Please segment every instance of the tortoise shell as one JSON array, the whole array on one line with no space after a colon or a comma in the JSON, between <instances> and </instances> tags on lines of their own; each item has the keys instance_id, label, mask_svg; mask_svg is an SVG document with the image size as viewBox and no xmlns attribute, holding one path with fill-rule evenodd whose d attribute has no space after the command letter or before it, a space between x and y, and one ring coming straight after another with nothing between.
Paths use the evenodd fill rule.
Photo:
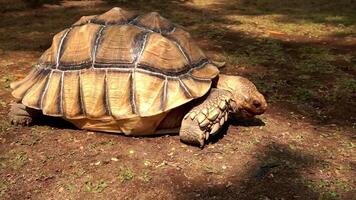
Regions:
<instances>
[{"instance_id":1,"label":"tortoise shell","mask_svg":"<svg viewBox=\"0 0 356 200\"><path fill-rule=\"evenodd\" d=\"M108 118L123 119L140 116L150 116L159 114L186 103L207 93L211 86L211 81L219 72L216 66L208 59L186 31L154 12L139 16L132 12L126 11L120 8L114 8L101 15L85 16L70 27L55 35L51 46L40 58L37 64L27 77L10 85L13 89L12 95L28 107L42 110L43 114L51 116L59 116L69 119L81 119L85 118L98 119Z\"/></svg>"}]
</instances>

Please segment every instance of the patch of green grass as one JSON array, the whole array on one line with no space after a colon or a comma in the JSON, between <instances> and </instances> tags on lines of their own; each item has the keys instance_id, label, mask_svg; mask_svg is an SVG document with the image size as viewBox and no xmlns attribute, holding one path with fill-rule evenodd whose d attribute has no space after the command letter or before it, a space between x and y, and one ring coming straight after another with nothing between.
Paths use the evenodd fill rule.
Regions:
<instances>
[{"instance_id":1,"label":"patch of green grass","mask_svg":"<svg viewBox=\"0 0 356 200\"><path fill-rule=\"evenodd\" d=\"M0 134L4 134L7 133L8 130L11 125L8 120L0 120Z\"/></svg>"},{"instance_id":2,"label":"patch of green grass","mask_svg":"<svg viewBox=\"0 0 356 200\"><path fill-rule=\"evenodd\" d=\"M74 176L77 178L79 178L83 176L86 172L84 169L80 168L78 169L74 172Z\"/></svg>"},{"instance_id":3,"label":"patch of green grass","mask_svg":"<svg viewBox=\"0 0 356 200\"><path fill-rule=\"evenodd\" d=\"M227 56L227 60L233 61L232 65L233 64L253 66L259 65L263 65L268 63L272 63L278 65L282 65L287 64L288 59L288 55L284 53L284 49L281 42L277 40L266 39L260 38L262 39L257 40L253 43L247 43L239 48L238 47L234 53L226 54L223 55Z\"/></svg>"},{"instance_id":4,"label":"patch of green grass","mask_svg":"<svg viewBox=\"0 0 356 200\"><path fill-rule=\"evenodd\" d=\"M210 26L209 28L205 28L199 27L196 28L191 30L190 32L197 37L203 37L209 39L220 40L225 36L228 31L228 29L222 26Z\"/></svg>"},{"instance_id":5,"label":"patch of green grass","mask_svg":"<svg viewBox=\"0 0 356 200\"><path fill-rule=\"evenodd\" d=\"M28 157L26 153L27 152L20 151L18 152L14 152L14 159L13 157L14 165L15 167L19 166L21 167L25 165L28 161Z\"/></svg>"},{"instance_id":6,"label":"patch of green grass","mask_svg":"<svg viewBox=\"0 0 356 200\"><path fill-rule=\"evenodd\" d=\"M33 146L40 143L42 140L42 136L37 133L30 133L32 134L23 136L16 141L16 143L22 145Z\"/></svg>"},{"instance_id":7,"label":"patch of green grass","mask_svg":"<svg viewBox=\"0 0 356 200\"><path fill-rule=\"evenodd\" d=\"M76 190L76 185L71 183L67 184L65 184L63 188L67 191L70 192L75 192Z\"/></svg>"},{"instance_id":8,"label":"patch of green grass","mask_svg":"<svg viewBox=\"0 0 356 200\"><path fill-rule=\"evenodd\" d=\"M127 167L122 167L121 169L120 167L118 174L118 178L119 178L121 182L125 182L133 180L135 176L134 172L129 168Z\"/></svg>"},{"instance_id":9,"label":"patch of green grass","mask_svg":"<svg viewBox=\"0 0 356 200\"><path fill-rule=\"evenodd\" d=\"M141 178L145 183L146 181L146 183L151 181L152 180L152 176L148 173L150 172L145 171L142 176Z\"/></svg>"},{"instance_id":10,"label":"patch of green grass","mask_svg":"<svg viewBox=\"0 0 356 200\"><path fill-rule=\"evenodd\" d=\"M298 142L303 142L304 140L304 136L301 134L297 134L296 136L295 134L294 140Z\"/></svg>"},{"instance_id":11,"label":"patch of green grass","mask_svg":"<svg viewBox=\"0 0 356 200\"><path fill-rule=\"evenodd\" d=\"M335 81L334 87L331 89L329 97L330 100L336 102L334 101L338 101L341 98L345 99L349 99L351 100L356 97L356 80L352 78L344 77Z\"/></svg>"},{"instance_id":12,"label":"patch of green grass","mask_svg":"<svg viewBox=\"0 0 356 200\"><path fill-rule=\"evenodd\" d=\"M352 78L344 78L341 82L341 87L345 89L345 92L352 93L356 93L356 79Z\"/></svg>"},{"instance_id":13,"label":"patch of green grass","mask_svg":"<svg viewBox=\"0 0 356 200\"><path fill-rule=\"evenodd\" d=\"M96 149L97 145L96 143L91 143L86 146L90 149Z\"/></svg>"},{"instance_id":14,"label":"patch of green grass","mask_svg":"<svg viewBox=\"0 0 356 200\"><path fill-rule=\"evenodd\" d=\"M13 82L13 77L10 75L4 75L0 80L0 82L2 86L5 90L10 90L10 83Z\"/></svg>"},{"instance_id":15,"label":"patch of green grass","mask_svg":"<svg viewBox=\"0 0 356 200\"><path fill-rule=\"evenodd\" d=\"M4 196L6 193L8 187L7 186L4 182L0 181L0 197Z\"/></svg>"},{"instance_id":16,"label":"patch of green grass","mask_svg":"<svg viewBox=\"0 0 356 200\"><path fill-rule=\"evenodd\" d=\"M111 146L115 145L117 143L112 140L107 140L109 141L104 141L100 142L100 145Z\"/></svg>"},{"instance_id":17,"label":"patch of green grass","mask_svg":"<svg viewBox=\"0 0 356 200\"><path fill-rule=\"evenodd\" d=\"M95 183L89 181L85 182L84 188L85 186L85 191L95 193L101 193L104 189L108 187L107 183L103 180L98 180L100 181L94 182Z\"/></svg>"},{"instance_id":18,"label":"patch of green grass","mask_svg":"<svg viewBox=\"0 0 356 200\"><path fill-rule=\"evenodd\" d=\"M328 49L324 48L318 48L310 46L305 46L297 48L297 51L298 59L295 59L295 67L302 72L314 72L329 73L329 74L334 72L336 67L329 62L334 61L335 61L336 57L335 55L331 53Z\"/></svg>"},{"instance_id":19,"label":"patch of green grass","mask_svg":"<svg viewBox=\"0 0 356 200\"><path fill-rule=\"evenodd\" d=\"M204 165L203 168L204 171L208 174L222 175L223 173L222 169L211 165Z\"/></svg>"},{"instance_id":20,"label":"patch of green grass","mask_svg":"<svg viewBox=\"0 0 356 200\"><path fill-rule=\"evenodd\" d=\"M15 150L12 150L0 156L0 167L3 168L7 168L7 167L17 170L15 169L19 169L26 165L28 162L28 157L26 153L27 152Z\"/></svg>"},{"instance_id":21,"label":"patch of green grass","mask_svg":"<svg viewBox=\"0 0 356 200\"><path fill-rule=\"evenodd\" d=\"M5 101L1 100L0 101L0 108L4 108L8 105L7 104Z\"/></svg>"},{"instance_id":22,"label":"patch of green grass","mask_svg":"<svg viewBox=\"0 0 356 200\"><path fill-rule=\"evenodd\" d=\"M311 100L313 96L312 92L310 90L302 88L297 88L296 91L296 98L301 101L306 102Z\"/></svg>"},{"instance_id":23,"label":"patch of green grass","mask_svg":"<svg viewBox=\"0 0 356 200\"><path fill-rule=\"evenodd\" d=\"M346 29L355 30L356 19L355 6L352 6L352 2L340 1L327 1L320 0L313 3L306 0L290 1L276 0L260 0L256 1L242 1L233 5L229 6L229 10L238 10L240 14L235 16L235 18L241 21L244 25L240 27L242 30L256 32L262 29L272 30L294 35L304 35L317 37L329 35L331 33ZM314 3L318 4L317 10Z\"/></svg>"},{"instance_id":24,"label":"patch of green grass","mask_svg":"<svg viewBox=\"0 0 356 200\"><path fill-rule=\"evenodd\" d=\"M349 192L353 190L354 189L350 184L348 181L340 179L336 179L334 182L335 188L336 188L344 192Z\"/></svg>"},{"instance_id":25,"label":"patch of green grass","mask_svg":"<svg viewBox=\"0 0 356 200\"><path fill-rule=\"evenodd\" d=\"M271 156L266 158L264 157L261 158L260 156L258 159L261 164L259 165L262 167L267 166L274 165L278 164L282 162L282 160L277 157L273 156Z\"/></svg>"},{"instance_id":26,"label":"patch of green grass","mask_svg":"<svg viewBox=\"0 0 356 200\"><path fill-rule=\"evenodd\" d=\"M320 194L319 199L322 200L329 200L340 199L341 196L340 193L345 192L349 192L353 190L353 187L348 183L350 182L334 177L336 178L330 180L324 179L322 178L316 181L314 180L304 180L303 184L304 182L310 188L311 188L316 191L320 191Z\"/></svg>"},{"instance_id":27,"label":"patch of green grass","mask_svg":"<svg viewBox=\"0 0 356 200\"><path fill-rule=\"evenodd\" d=\"M343 145L347 146L345 147L349 149L354 149L356 147L356 143L355 145L353 142L347 142L347 143Z\"/></svg>"},{"instance_id":28,"label":"patch of green grass","mask_svg":"<svg viewBox=\"0 0 356 200\"><path fill-rule=\"evenodd\" d=\"M26 165L28 162L28 157L26 153L27 152L22 151L12 150L10 151L1 157L0 156L1 166L2 168L9 167L16 170L17 169L19 169Z\"/></svg>"}]
</instances>

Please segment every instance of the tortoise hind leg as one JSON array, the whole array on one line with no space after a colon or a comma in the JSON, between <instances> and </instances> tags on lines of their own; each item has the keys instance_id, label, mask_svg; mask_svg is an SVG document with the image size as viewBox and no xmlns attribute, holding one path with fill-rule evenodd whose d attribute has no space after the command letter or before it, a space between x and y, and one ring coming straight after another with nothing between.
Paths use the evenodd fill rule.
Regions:
<instances>
[{"instance_id":1,"label":"tortoise hind leg","mask_svg":"<svg viewBox=\"0 0 356 200\"><path fill-rule=\"evenodd\" d=\"M27 107L24 105L20 103L15 103L11 105L10 111L8 115L11 124L17 125L28 126L33 123L34 118L39 115L40 115L40 111Z\"/></svg>"},{"instance_id":2,"label":"tortoise hind leg","mask_svg":"<svg viewBox=\"0 0 356 200\"><path fill-rule=\"evenodd\" d=\"M210 136L218 133L222 126L227 121L229 110L229 103L231 99L231 93L227 91L219 89L212 89L204 101L199 104L191 109L184 117L182 121L180 132L180 139L185 143L196 145L203 147Z\"/></svg>"}]
</instances>

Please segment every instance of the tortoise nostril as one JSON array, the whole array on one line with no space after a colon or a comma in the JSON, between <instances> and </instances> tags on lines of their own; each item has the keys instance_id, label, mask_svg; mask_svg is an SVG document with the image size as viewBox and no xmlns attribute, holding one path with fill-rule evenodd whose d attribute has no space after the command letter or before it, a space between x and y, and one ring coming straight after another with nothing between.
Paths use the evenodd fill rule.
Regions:
<instances>
[{"instance_id":1,"label":"tortoise nostril","mask_svg":"<svg viewBox=\"0 0 356 200\"><path fill-rule=\"evenodd\" d=\"M262 105L261 104L258 100L253 100L253 102L252 102L254 107L257 108L258 108Z\"/></svg>"}]
</instances>

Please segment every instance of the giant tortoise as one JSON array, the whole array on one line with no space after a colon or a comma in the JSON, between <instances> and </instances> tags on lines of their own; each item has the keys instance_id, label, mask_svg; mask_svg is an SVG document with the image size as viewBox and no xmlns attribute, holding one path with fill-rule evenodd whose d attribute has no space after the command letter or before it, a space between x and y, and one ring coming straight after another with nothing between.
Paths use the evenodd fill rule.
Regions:
<instances>
[{"instance_id":1,"label":"giant tortoise","mask_svg":"<svg viewBox=\"0 0 356 200\"><path fill-rule=\"evenodd\" d=\"M182 141L191 144L203 146L211 135L216 134L227 120L230 113L239 113L246 117L264 113L267 105L263 96L249 80L239 76L219 75L218 65L209 59L195 43L188 32L181 27L172 23L155 12L141 15L119 8L114 8L103 14L83 17L70 27L55 35L51 47L43 53L35 67L24 79L11 84L12 94L18 102L13 104L10 113L12 124L29 125L36 117L34 110L40 110L42 115L60 117L72 123L79 128L84 129L120 133L133 136L143 136L156 134L179 133Z\"/></svg>"}]
</instances>

